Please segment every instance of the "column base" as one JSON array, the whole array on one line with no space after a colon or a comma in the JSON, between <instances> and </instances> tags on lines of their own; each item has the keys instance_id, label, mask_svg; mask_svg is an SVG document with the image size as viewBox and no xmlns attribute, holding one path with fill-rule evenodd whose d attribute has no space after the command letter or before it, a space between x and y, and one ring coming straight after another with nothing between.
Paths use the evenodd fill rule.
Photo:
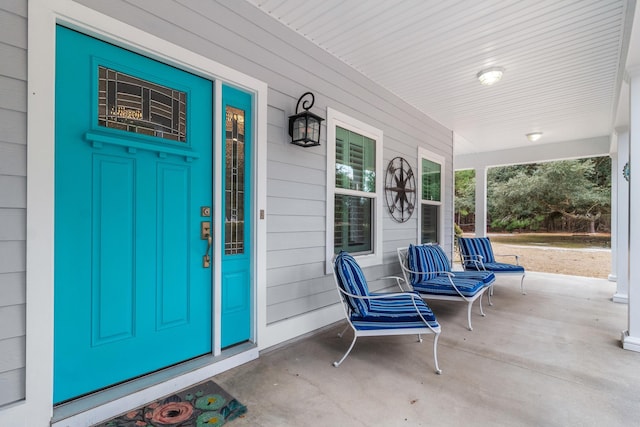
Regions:
<instances>
[{"instance_id":1,"label":"column base","mask_svg":"<svg viewBox=\"0 0 640 427\"><path fill-rule=\"evenodd\" d=\"M626 330L622 332L622 338L621 338L623 346L623 349L638 352L640 352L640 338L636 337L631 337L628 330Z\"/></svg>"},{"instance_id":2,"label":"column base","mask_svg":"<svg viewBox=\"0 0 640 427\"><path fill-rule=\"evenodd\" d=\"M629 300L628 296L627 294L623 294L617 293L613 295L612 300L615 304L616 303L628 304Z\"/></svg>"},{"instance_id":3,"label":"column base","mask_svg":"<svg viewBox=\"0 0 640 427\"><path fill-rule=\"evenodd\" d=\"M617 275L612 273L608 275L608 280L612 282L616 282L617 280Z\"/></svg>"}]
</instances>

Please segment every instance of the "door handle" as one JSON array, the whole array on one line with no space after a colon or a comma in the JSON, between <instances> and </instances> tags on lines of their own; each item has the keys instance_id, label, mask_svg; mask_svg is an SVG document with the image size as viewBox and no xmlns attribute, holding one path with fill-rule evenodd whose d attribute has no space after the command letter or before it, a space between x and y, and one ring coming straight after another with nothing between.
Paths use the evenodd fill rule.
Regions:
<instances>
[{"instance_id":1,"label":"door handle","mask_svg":"<svg viewBox=\"0 0 640 427\"><path fill-rule=\"evenodd\" d=\"M209 221L201 221L201 240L207 240L207 247L205 253L203 257L203 268L209 268L211 260L210 253L209 255L212 245L212 237L210 231L210 226L211 226Z\"/></svg>"}]
</instances>

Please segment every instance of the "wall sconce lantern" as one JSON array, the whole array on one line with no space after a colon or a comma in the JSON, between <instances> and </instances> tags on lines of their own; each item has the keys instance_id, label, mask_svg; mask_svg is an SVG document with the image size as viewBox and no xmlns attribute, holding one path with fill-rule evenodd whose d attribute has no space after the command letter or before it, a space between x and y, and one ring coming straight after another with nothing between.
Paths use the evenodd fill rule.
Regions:
<instances>
[{"instance_id":1,"label":"wall sconce lantern","mask_svg":"<svg viewBox=\"0 0 640 427\"><path fill-rule=\"evenodd\" d=\"M292 139L290 143L304 147L320 146L320 139L321 123L324 119L308 111L314 105L314 95L310 92L305 92L299 99L296 106L296 114L289 117L289 134ZM298 113L299 104L306 96L310 96L312 100L306 100L302 103L302 107L305 111Z\"/></svg>"}]
</instances>

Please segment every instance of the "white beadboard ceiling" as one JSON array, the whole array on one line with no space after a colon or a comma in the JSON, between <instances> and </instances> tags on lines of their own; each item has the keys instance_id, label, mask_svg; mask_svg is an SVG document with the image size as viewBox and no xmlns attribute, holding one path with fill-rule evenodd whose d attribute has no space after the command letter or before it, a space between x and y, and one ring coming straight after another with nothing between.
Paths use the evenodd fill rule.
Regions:
<instances>
[{"instance_id":1,"label":"white beadboard ceiling","mask_svg":"<svg viewBox=\"0 0 640 427\"><path fill-rule=\"evenodd\" d=\"M254 5L455 132L461 139L455 146L455 155L531 146L524 134L540 130L544 135L536 144L556 143L610 135L613 128L636 0L328 0L318 1L296 0L247 0ZM482 86L475 77L479 71L492 66L505 67L503 80L493 86Z\"/></svg>"}]
</instances>

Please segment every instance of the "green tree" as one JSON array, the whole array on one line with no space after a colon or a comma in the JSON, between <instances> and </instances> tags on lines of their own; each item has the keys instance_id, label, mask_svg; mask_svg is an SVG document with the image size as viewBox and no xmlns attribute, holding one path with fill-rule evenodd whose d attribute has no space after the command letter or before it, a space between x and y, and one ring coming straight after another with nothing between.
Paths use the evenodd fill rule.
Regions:
<instances>
[{"instance_id":1,"label":"green tree","mask_svg":"<svg viewBox=\"0 0 640 427\"><path fill-rule=\"evenodd\" d=\"M606 158L588 159L552 162L521 167L513 166L491 170L489 175L488 206L492 226L510 230L520 228L535 230L554 218L561 218L568 224L587 228L589 232L595 232L596 222L606 213L610 213L610 160Z\"/></svg>"},{"instance_id":2,"label":"green tree","mask_svg":"<svg viewBox=\"0 0 640 427\"><path fill-rule=\"evenodd\" d=\"M455 224L465 224L470 221L470 216L472 216L475 211L475 170L460 170L455 172Z\"/></svg>"}]
</instances>

